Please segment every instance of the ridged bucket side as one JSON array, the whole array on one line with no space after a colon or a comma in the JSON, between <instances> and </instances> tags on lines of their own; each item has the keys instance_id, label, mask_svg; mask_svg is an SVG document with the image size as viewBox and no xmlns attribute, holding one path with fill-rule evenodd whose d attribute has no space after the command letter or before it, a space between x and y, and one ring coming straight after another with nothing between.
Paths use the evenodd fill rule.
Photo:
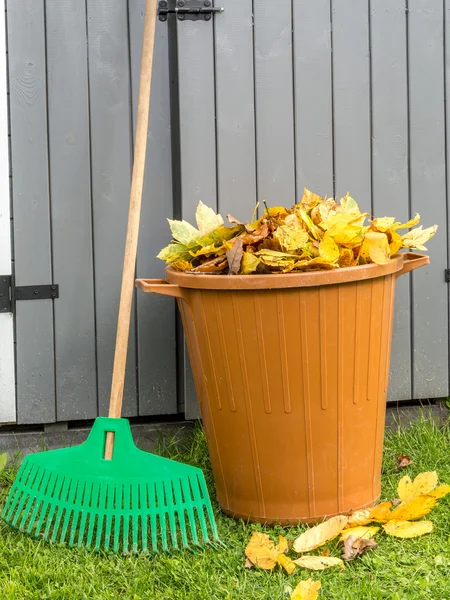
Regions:
<instances>
[{"instance_id":1,"label":"ridged bucket side","mask_svg":"<svg viewBox=\"0 0 450 600\"><path fill-rule=\"evenodd\" d=\"M395 275L390 275L369 280L317 287L287 289L242 291L184 289L186 301L179 301L210 451L219 502L227 513L252 520L278 522L316 521L327 515L345 512L373 504L380 495L380 479L395 286Z\"/></svg>"}]
</instances>

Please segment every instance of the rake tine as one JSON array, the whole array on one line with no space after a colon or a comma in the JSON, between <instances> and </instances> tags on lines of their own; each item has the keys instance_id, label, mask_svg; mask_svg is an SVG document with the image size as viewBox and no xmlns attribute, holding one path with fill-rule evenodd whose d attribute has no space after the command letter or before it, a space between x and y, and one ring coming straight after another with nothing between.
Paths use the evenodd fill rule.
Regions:
<instances>
[{"instance_id":1,"label":"rake tine","mask_svg":"<svg viewBox=\"0 0 450 600\"><path fill-rule=\"evenodd\" d=\"M140 522L139 515L136 519L132 517L131 521L132 537L132 553L138 553L139 535L139 520ZM132 514L137 512L139 509L139 487L137 484L133 484L131 490L131 508Z\"/></svg>"},{"instance_id":2,"label":"rake tine","mask_svg":"<svg viewBox=\"0 0 450 600\"><path fill-rule=\"evenodd\" d=\"M70 488L71 480L70 478L65 478L60 495L60 499L62 502L59 507L56 516L55 520L54 529L51 541L54 542L56 541L61 521L66 505L66 500L68 492Z\"/></svg>"},{"instance_id":3,"label":"rake tine","mask_svg":"<svg viewBox=\"0 0 450 600\"><path fill-rule=\"evenodd\" d=\"M75 543L75 538L79 519L80 515L80 510L76 510L74 513L74 517L71 528L69 543L70 546L73 546ZM82 483L81 485L77 485L76 500L75 502L77 506L80 506L82 498L83 498L85 490L87 483Z\"/></svg>"},{"instance_id":4,"label":"rake tine","mask_svg":"<svg viewBox=\"0 0 450 600\"><path fill-rule=\"evenodd\" d=\"M100 512L98 516L97 531L95 545L95 551L99 552L101 544L101 540L103 532L104 512L106 505L107 489L107 485L100 485L99 504L98 504Z\"/></svg>"},{"instance_id":5,"label":"rake tine","mask_svg":"<svg viewBox=\"0 0 450 600\"><path fill-rule=\"evenodd\" d=\"M78 548L81 548L83 544L84 534L86 526L86 522L89 514L86 508L82 510L78 539ZM90 507L90 501L92 486L92 482L87 482L84 491L82 503L85 507Z\"/></svg>"},{"instance_id":6,"label":"rake tine","mask_svg":"<svg viewBox=\"0 0 450 600\"><path fill-rule=\"evenodd\" d=\"M218 532L211 503L209 499L209 495L204 477L199 475L198 477L198 481L202 495L204 499L204 505L206 509L209 521L209 524L211 528L214 539L218 540L219 538Z\"/></svg>"},{"instance_id":7,"label":"rake tine","mask_svg":"<svg viewBox=\"0 0 450 600\"><path fill-rule=\"evenodd\" d=\"M157 502L159 517L161 532L161 538L162 548L164 551L168 551L167 538L166 519L166 515L165 498L163 485L160 481L156 483Z\"/></svg>"},{"instance_id":8,"label":"rake tine","mask_svg":"<svg viewBox=\"0 0 450 600\"><path fill-rule=\"evenodd\" d=\"M201 495L200 489L198 483L198 477L193 477L190 481L194 497L196 510L197 510L198 519L203 536L205 542L207 543L209 540L207 525L203 509L204 500Z\"/></svg>"},{"instance_id":9,"label":"rake tine","mask_svg":"<svg viewBox=\"0 0 450 600\"><path fill-rule=\"evenodd\" d=\"M173 500L173 489L170 481L164 481L164 487L167 504L169 521L169 526L171 535L172 545L174 549L178 550L178 544L176 530L175 512L175 508Z\"/></svg>"},{"instance_id":10,"label":"rake tine","mask_svg":"<svg viewBox=\"0 0 450 600\"><path fill-rule=\"evenodd\" d=\"M8 516L9 519L14 513L14 517L12 523L13 527L17 527L17 522L22 512L23 507L26 501L29 496L26 492L22 492L19 503L15 507L15 512ZM32 479L33 483L39 473L39 469L35 469L31 475Z\"/></svg>"},{"instance_id":11,"label":"rake tine","mask_svg":"<svg viewBox=\"0 0 450 600\"><path fill-rule=\"evenodd\" d=\"M198 546L199 544L196 525L195 520L195 515L193 510L191 497L191 491L188 479L182 479L182 487L184 495L186 502L186 512L187 512L190 529L194 545Z\"/></svg>"},{"instance_id":12,"label":"rake tine","mask_svg":"<svg viewBox=\"0 0 450 600\"><path fill-rule=\"evenodd\" d=\"M151 533L152 545L152 551L156 553L158 550L157 524L157 511L156 488L156 484L152 483L147 486L147 489L149 493L150 520Z\"/></svg>"},{"instance_id":13,"label":"rake tine","mask_svg":"<svg viewBox=\"0 0 450 600\"><path fill-rule=\"evenodd\" d=\"M188 541L186 529L185 512L181 488L180 481L181 480L177 479L173 481L173 485L175 496L176 504L178 508L177 511L178 517L180 524L180 531L182 540L182 544L185 549L188 545Z\"/></svg>"},{"instance_id":14,"label":"rake tine","mask_svg":"<svg viewBox=\"0 0 450 600\"><path fill-rule=\"evenodd\" d=\"M51 530L53 519L54 514L56 510L57 504L53 501L47 518L47 522L46 527L44 531L44 539L48 539ZM64 476L56 475L55 485L52 494L53 497L59 497L60 491L64 482Z\"/></svg>"},{"instance_id":15,"label":"rake tine","mask_svg":"<svg viewBox=\"0 0 450 600\"><path fill-rule=\"evenodd\" d=\"M73 513L72 509L66 510L66 514L64 519L63 526L61 534L61 543L64 543L67 533L68 526L70 521L70 518ZM78 482L73 480L72 479L71 483L68 496L68 501L69 505L73 505L78 486Z\"/></svg>"},{"instance_id":16,"label":"rake tine","mask_svg":"<svg viewBox=\"0 0 450 600\"><path fill-rule=\"evenodd\" d=\"M88 526L86 543L85 545L88 550L91 548L91 544L94 533L94 530L96 522L96 512L98 505L98 501L100 490L99 484L94 482L91 490L90 501L88 505L90 510L89 513L89 524Z\"/></svg>"},{"instance_id":17,"label":"rake tine","mask_svg":"<svg viewBox=\"0 0 450 600\"><path fill-rule=\"evenodd\" d=\"M131 507L131 500L130 487L126 484L123 491L124 506L123 527L123 552L125 555L128 551L129 541L129 519L130 519L129 515Z\"/></svg>"},{"instance_id":18,"label":"rake tine","mask_svg":"<svg viewBox=\"0 0 450 600\"><path fill-rule=\"evenodd\" d=\"M140 508L141 512L140 516L141 522L141 530L142 548L143 552L147 552L148 548L147 525L147 514L148 509L147 494L147 487L144 485L139 485Z\"/></svg>"}]
</instances>

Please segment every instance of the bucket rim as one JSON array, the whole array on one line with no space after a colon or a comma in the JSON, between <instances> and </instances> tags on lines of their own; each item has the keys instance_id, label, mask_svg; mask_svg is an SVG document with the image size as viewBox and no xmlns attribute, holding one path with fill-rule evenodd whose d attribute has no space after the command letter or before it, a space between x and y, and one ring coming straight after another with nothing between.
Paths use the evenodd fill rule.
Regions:
<instances>
[{"instance_id":1,"label":"bucket rim","mask_svg":"<svg viewBox=\"0 0 450 600\"><path fill-rule=\"evenodd\" d=\"M170 267L166 268L166 278L168 283L177 285L181 288L213 290L246 290L279 289L311 287L355 282L365 280L397 274L402 271L405 257L410 257L413 253L400 253L391 259L390 263L379 265L374 263L325 271L321 271L255 275L236 275L196 274L177 271Z\"/></svg>"}]
</instances>

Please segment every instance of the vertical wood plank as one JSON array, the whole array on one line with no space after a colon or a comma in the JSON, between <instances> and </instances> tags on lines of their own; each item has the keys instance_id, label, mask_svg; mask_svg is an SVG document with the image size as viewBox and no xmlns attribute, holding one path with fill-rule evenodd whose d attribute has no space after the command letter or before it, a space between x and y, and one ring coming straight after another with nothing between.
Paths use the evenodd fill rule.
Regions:
<instances>
[{"instance_id":1,"label":"vertical wood plank","mask_svg":"<svg viewBox=\"0 0 450 600\"><path fill-rule=\"evenodd\" d=\"M214 18L215 46L216 109L217 139L217 175L218 211L224 215L231 213L239 219L250 220L256 204L255 126L254 96L253 21L253 0L242 0L238 3L232 0L220 0L225 11ZM211 27L210 23L202 23L203 27ZM203 200L208 205L208 200Z\"/></svg>"},{"instance_id":2,"label":"vertical wood plank","mask_svg":"<svg viewBox=\"0 0 450 600\"><path fill-rule=\"evenodd\" d=\"M405 0L378 0L371 4L372 89L373 197L373 214L379 216L394 216L405 223L409 218L408 122L407 36ZM391 374L388 393L388 400L411 400L411 314L410 277L402 277L397 282L394 333L391 358Z\"/></svg>"},{"instance_id":3,"label":"vertical wood plank","mask_svg":"<svg viewBox=\"0 0 450 600\"><path fill-rule=\"evenodd\" d=\"M46 0L46 11L50 182L54 281L60 285L60 297L54 304L57 413L57 420L89 419L97 416L97 399L92 240L87 59L85 3L76 0Z\"/></svg>"},{"instance_id":4,"label":"vertical wood plank","mask_svg":"<svg viewBox=\"0 0 450 600\"><path fill-rule=\"evenodd\" d=\"M131 126L130 77L127 3L113 0L88 0L88 28L91 153L95 273L95 284L99 415L108 414L122 273L131 177ZM135 316L133 308L132 323L130 333L122 416L134 416L138 415L136 383Z\"/></svg>"},{"instance_id":5,"label":"vertical wood plank","mask_svg":"<svg viewBox=\"0 0 450 600\"><path fill-rule=\"evenodd\" d=\"M266 199L269 205L287 204L286 206L294 204L296 196L295 187L294 115L292 20L291 0L281 0L276 3L269 0L261 0L254 3L254 46L255 90L255 110L257 117L256 139L257 173L257 183L258 197L260 201ZM220 18L216 24L222 23Z\"/></svg>"},{"instance_id":6,"label":"vertical wood plank","mask_svg":"<svg viewBox=\"0 0 450 600\"><path fill-rule=\"evenodd\" d=\"M355 2L351 0L332 0L333 82L334 114L334 142L335 194L339 198L349 191L358 202L362 209L370 211L371 207L371 138L370 103L369 17L368 1Z\"/></svg>"},{"instance_id":7,"label":"vertical wood plank","mask_svg":"<svg viewBox=\"0 0 450 600\"><path fill-rule=\"evenodd\" d=\"M413 279L413 397L417 399L448 396L448 286L444 278L444 270L447 266L448 243L445 224L447 218L446 195L444 70L443 5L442 0L409 0L409 73L411 212L421 214L424 227L435 223L440 225L437 235L429 244L431 264L415 273Z\"/></svg>"},{"instance_id":8,"label":"vertical wood plank","mask_svg":"<svg viewBox=\"0 0 450 600\"><path fill-rule=\"evenodd\" d=\"M6 40L5 35L6 31L5 22L6 15L4 11L0 26L0 53L2 57L0 61L0 275L11 275L11 239L10 182L8 126L8 101ZM9 314L0 314L0 423L16 422L15 386L13 320L13 316Z\"/></svg>"},{"instance_id":9,"label":"vertical wood plank","mask_svg":"<svg viewBox=\"0 0 450 600\"><path fill-rule=\"evenodd\" d=\"M333 132L331 28L330 0L317 0L313 2L306 0L293 1L295 101L295 108L297 191L298 202L302 198L304 186L321 195L333 196ZM339 114L343 122L338 127L338 145L336 149L341 152L347 152L342 147L343 142L340 135L340 128L345 126L344 122L348 117L345 110L341 110ZM343 26L344 31L338 31L338 52L345 54L345 39L348 33ZM346 178L344 167L338 164L343 178ZM337 19L349 20L346 13L344 18L338 12ZM343 76L337 68L338 81ZM337 101L342 102L342 97L338 94Z\"/></svg>"},{"instance_id":10,"label":"vertical wood plank","mask_svg":"<svg viewBox=\"0 0 450 600\"><path fill-rule=\"evenodd\" d=\"M11 136L11 156L13 183L14 244L16 285L29 285L52 282L51 242L48 167L46 66L44 0L7 0ZM20 424L54 422L56 417L53 324L53 304L51 300L18 303L16 308L17 374L17 419Z\"/></svg>"},{"instance_id":11,"label":"vertical wood plank","mask_svg":"<svg viewBox=\"0 0 450 600\"><path fill-rule=\"evenodd\" d=\"M181 218L192 222L197 205L200 200L217 210L216 153L215 102L214 51L213 27L210 22L196 21L178 21L178 68L180 140L181 176ZM199 414L198 405L191 375L186 375L186 370L190 369L187 354L184 349L181 366L184 372L183 386L184 390L186 419L197 418ZM223 14L213 18L221 18Z\"/></svg>"},{"instance_id":12,"label":"vertical wood plank","mask_svg":"<svg viewBox=\"0 0 450 600\"><path fill-rule=\"evenodd\" d=\"M164 263L155 257L166 244L169 233L167 218L173 218L173 205L170 106L170 80L168 34L168 23L157 22L156 27L146 166L137 270L138 276L164 277ZM175 300L151 294L145 294L137 292L139 406L139 415L169 415L177 412L176 316ZM145 0L131 2L129 9L132 81L133 115L137 115L137 102Z\"/></svg>"}]
</instances>

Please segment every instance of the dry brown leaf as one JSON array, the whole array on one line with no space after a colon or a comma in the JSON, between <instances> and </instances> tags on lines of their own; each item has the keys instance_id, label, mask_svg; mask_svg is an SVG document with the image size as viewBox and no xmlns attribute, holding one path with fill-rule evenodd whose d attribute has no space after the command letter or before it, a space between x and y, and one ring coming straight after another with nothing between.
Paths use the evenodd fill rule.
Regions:
<instances>
[{"instance_id":1,"label":"dry brown leaf","mask_svg":"<svg viewBox=\"0 0 450 600\"><path fill-rule=\"evenodd\" d=\"M377 548L378 544L372 539L358 538L353 537L355 536L350 536L345 540L344 544L344 548L343 552L342 557L345 561L351 561L368 551Z\"/></svg>"},{"instance_id":2,"label":"dry brown leaf","mask_svg":"<svg viewBox=\"0 0 450 600\"><path fill-rule=\"evenodd\" d=\"M343 561L339 558L328 556L319 556L305 555L296 560L292 561L297 565L303 568L311 570L324 570L332 567L339 566L344 567Z\"/></svg>"},{"instance_id":3,"label":"dry brown leaf","mask_svg":"<svg viewBox=\"0 0 450 600\"><path fill-rule=\"evenodd\" d=\"M321 556L329 556L330 554L330 550L327 548L326 548L321 552Z\"/></svg>"},{"instance_id":4,"label":"dry brown leaf","mask_svg":"<svg viewBox=\"0 0 450 600\"><path fill-rule=\"evenodd\" d=\"M371 509L365 509L356 511L349 515L347 524L345 528L346 529L354 527L361 526L368 524L372 521L370 517Z\"/></svg>"},{"instance_id":5,"label":"dry brown leaf","mask_svg":"<svg viewBox=\"0 0 450 600\"><path fill-rule=\"evenodd\" d=\"M401 521L410 521L419 519L428 514L436 504L437 500L435 497L427 495L424 495L401 502L395 509L390 512L390 520Z\"/></svg>"},{"instance_id":6,"label":"dry brown leaf","mask_svg":"<svg viewBox=\"0 0 450 600\"><path fill-rule=\"evenodd\" d=\"M247 556L245 561L244 568L249 569L255 568L253 564Z\"/></svg>"},{"instance_id":7,"label":"dry brown leaf","mask_svg":"<svg viewBox=\"0 0 450 600\"><path fill-rule=\"evenodd\" d=\"M384 523L390 520L390 516L391 512L392 502L383 502L373 508L370 512L370 519L375 522Z\"/></svg>"},{"instance_id":8,"label":"dry brown leaf","mask_svg":"<svg viewBox=\"0 0 450 600\"><path fill-rule=\"evenodd\" d=\"M352 536L355 540L360 538L369 539L373 538L375 534L379 531L380 528L374 526L370 527L364 526L358 526L348 529L344 529L340 538L340 541L345 541L348 537Z\"/></svg>"},{"instance_id":9,"label":"dry brown leaf","mask_svg":"<svg viewBox=\"0 0 450 600\"><path fill-rule=\"evenodd\" d=\"M243 225L243 223L239 221L239 220L235 218L230 214L228 214L227 217L228 221L233 224L242 225Z\"/></svg>"},{"instance_id":10,"label":"dry brown leaf","mask_svg":"<svg viewBox=\"0 0 450 600\"><path fill-rule=\"evenodd\" d=\"M299 553L308 552L317 548L338 536L344 528L348 521L348 517L340 515L338 515L314 527L309 529L299 536L294 542L293 547L295 551Z\"/></svg>"},{"instance_id":11,"label":"dry brown leaf","mask_svg":"<svg viewBox=\"0 0 450 600\"><path fill-rule=\"evenodd\" d=\"M407 475L402 478L399 483L397 492L398 496L401 500L411 499L421 495L429 494L436 487L438 480L438 474L434 471L432 472L424 472L417 475L413 482L408 475Z\"/></svg>"},{"instance_id":12,"label":"dry brown leaf","mask_svg":"<svg viewBox=\"0 0 450 600\"><path fill-rule=\"evenodd\" d=\"M445 496L450 493L450 485L444 484L429 492L429 494L428 495L436 498L437 499L441 498Z\"/></svg>"},{"instance_id":13,"label":"dry brown leaf","mask_svg":"<svg viewBox=\"0 0 450 600\"><path fill-rule=\"evenodd\" d=\"M228 262L229 270L229 275L236 275L239 273L243 256L243 244L242 239L238 238L234 242L231 248L226 252Z\"/></svg>"},{"instance_id":14,"label":"dry brown leaf","mask_svg":"<svg viewBox=\"0 0 450 600\"><path fill-rule=\"evenodd\" d=\"M401 538L409 538L418 537L430 533L433 529L433 523L429 521L410 522L408 521L396 521L392 520L382 526L388 535Z\"/></svg>"},{"instance_id":15,"label":"dry brown leaf","mask_svg":"<svg viewBox=\"0 0 450 600\"><path fill-rule=\"evenodd\" d=\"M317 600L319 591L321 587L320 581L315 581L311 579L307 579L309 580L300 581L294 590L290 597L290 600Z\"/></svg>"},{"instance_id":16,"label":"dry brown leaf","mask_svg":"<svg viewBox=\"0 0 450 600\"><path fill-rule=\"evenodd\" d=\"M397 456L397 466L396 468L397 470L408 466L412 464L410 457L404 454L402 454Z\"/></svg>"}]
</instances>

